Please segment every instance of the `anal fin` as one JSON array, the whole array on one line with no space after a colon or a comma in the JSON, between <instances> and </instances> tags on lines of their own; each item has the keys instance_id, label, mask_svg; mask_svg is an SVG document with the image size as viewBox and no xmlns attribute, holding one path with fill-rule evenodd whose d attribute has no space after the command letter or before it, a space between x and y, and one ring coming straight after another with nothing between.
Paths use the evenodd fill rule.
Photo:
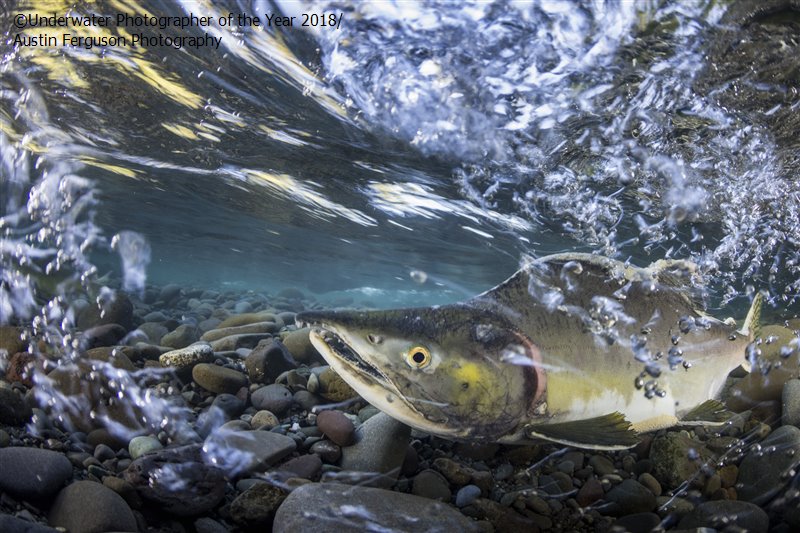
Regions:
<instances>
[{"instance_id":1,"label":"anal fin","mask_svg":"<svg viewBox=\"0 0 800 533\"><path fill-rule=\"evenodd\" d=\"M618 450L631 448L639 442L638 435L633 429L629 421L620 412L616 412L594 418L575 421L541 425L530 425L524 429L526 436L533 439L541 439L561 444L583 448L603 450Z\"/></svg>"},{"instance_id":2,"label":"anal fin","mask_svg":"<svg viewBox=\"0 0 800 533\"><path fill-rule=\"evenodd\" d=\"M717 400L710 399L702 403L691 410L682 417L680 421L680 425L697 426L721 426L735 414L728 410L724 404Z\"/></svg>"}]
</instances>

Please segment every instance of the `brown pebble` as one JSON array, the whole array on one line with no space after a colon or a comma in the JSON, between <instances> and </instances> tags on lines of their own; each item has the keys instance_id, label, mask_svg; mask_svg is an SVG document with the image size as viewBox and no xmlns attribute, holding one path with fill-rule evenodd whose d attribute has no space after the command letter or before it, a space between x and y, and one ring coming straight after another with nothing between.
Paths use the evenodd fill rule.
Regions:
<instances>
[{"instance_id":1,"label":"brown pebble","mask_svg":"<svg viewBox=\"0 0 800 533\"><path fill-rule=\"evenodd\" d=\"M729 488L735 485L738 474L738 467L735 465L727 465L719 469L718 474L719 474L722 488Z\"/></svg>"},{"instance_id":2,"label":"brown pebble","mask_svg":"<svg viewBox=\"0 0 800 533\"><path fill-rule=\"evenodd\" d=\"M576 495L576 500L581 507L585 507L595 502L604 496L604 491L601 482L594 478L590 478L585 482Z\"/></svg>"},{"instance_id":3,"label":"brown pebble","mask_svg":"<svg viewBox=\"0 0 800 533\"><path fill-rule=\"evenodd\" d=\"M355 428L351 420L341 412L336 410L326 410L318 414L317 419L317 426L331 441L340 446L348 446L353 443L355 432Z\"/></svg>"},{"instance_id":4,"label":"brown pebble","mask_svg":"<svg viewBox=\"0 0 800 533\"><path fill-rule=\"evenodd\" d=\"M638 481L643 485L649 489L656 496L660 496L662 493L662 488L657 479L648 473L643 473L638 477Z\"/></svg>"}]
</instances>

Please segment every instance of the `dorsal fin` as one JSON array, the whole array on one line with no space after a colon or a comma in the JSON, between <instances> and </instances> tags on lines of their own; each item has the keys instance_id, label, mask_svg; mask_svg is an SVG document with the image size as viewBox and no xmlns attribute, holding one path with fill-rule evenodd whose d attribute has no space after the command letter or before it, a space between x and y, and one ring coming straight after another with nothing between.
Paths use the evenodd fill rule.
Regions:
<instances>
[{"instance_id":1,"label":"dorsal fin","mask_svg":"<svg viewBox=\"0 0 800 533\"><path fill-rule=\"evenodd\" d=\"M760 318L763 301L763 296L759 291L753 299L749 310L742 327L738 332L751 340L760 335Z\"/></svg>"}]
</instances>

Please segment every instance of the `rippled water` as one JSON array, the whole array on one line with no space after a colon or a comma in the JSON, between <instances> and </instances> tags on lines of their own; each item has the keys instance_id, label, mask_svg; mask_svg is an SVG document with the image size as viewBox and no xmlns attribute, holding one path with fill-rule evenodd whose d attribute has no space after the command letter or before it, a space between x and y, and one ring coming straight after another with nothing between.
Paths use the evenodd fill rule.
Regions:
<instances>
[{"instance_id":1,"label":"rippled water","mask_svg":"<svg viewBox=\"0 0 800 533\"><path fill-rule=\"evenodd\" d=\"M347 295L359 306L423 305L461 300L504 280L528 257L568 251L593 251L643 265L662 258L691 259L706 273L711 307L741 317L756 290L765 293L768 313L782 320L797 314L800 288L800 96L798 92L798 16L787 8L719 2L362 2L153 2L101 6L49 1L45 11L88 13L103 9L166 15L324 11L343 13L340 29L210 28L209 33L223 39L219 49L13 47L11 19L4 16L0 90L1 253L0 323L21 321L49 334L51 343L70 345L71 301L80 284L114 282L134 293L147 283L273 291L298 286L326 303ZM43 3L24 2L8 12L43 9Z\"/></svg>"}]
</instances>

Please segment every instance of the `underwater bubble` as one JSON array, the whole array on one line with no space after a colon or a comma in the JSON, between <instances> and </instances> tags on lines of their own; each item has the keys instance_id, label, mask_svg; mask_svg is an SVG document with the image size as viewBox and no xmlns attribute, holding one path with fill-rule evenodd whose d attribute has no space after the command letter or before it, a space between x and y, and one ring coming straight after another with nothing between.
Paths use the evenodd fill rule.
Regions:
<instances>
[{"instance_id":1,"label":"underwater bubble","mask_svg":"<svg viewBox=\"0 0 800 533\"><path fill-rule=\"evenodd\" d=\"M409 277L415 282L419 284L423 284L427 282L428 276L424 271L418 270L411 270L409 273Z\"/></svg>"},{"instance_id":2,"label":"underwater bubble","mask_svg":"<svg viewBox=\"0 0 800 533\"><path fill-rule=\"evenodd\" d=\"M146 238L141 234L131 231L121 231L112 238L111 245L119 254L122 262L123 272L123 289L127 291L142 295L146 280L146 269L151 259L151 248Z\"/></svg>"}]
</instances>

